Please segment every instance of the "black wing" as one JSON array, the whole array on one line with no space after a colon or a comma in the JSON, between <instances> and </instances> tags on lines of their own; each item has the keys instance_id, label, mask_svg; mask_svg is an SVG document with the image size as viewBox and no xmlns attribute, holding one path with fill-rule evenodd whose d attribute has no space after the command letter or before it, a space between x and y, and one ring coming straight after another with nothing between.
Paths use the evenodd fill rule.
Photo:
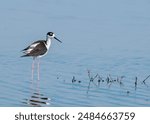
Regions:
<instances>
[{"instance_id":1,"label":"black wing","mask_svg":"<svg viewBox=\"0 0 150 124\"><path fill-rule=\"evenodd\" d=\"M44 41L37 41L35 42L26 48L27 48L23 49L23 51L29 50L28 49L33 49L28 53L26 55L23 55L22 57L25 57L25 56L34 56L34 57L39 56L45 54L47 50L47 48L46 49L45 42ZM35 44L37 44L36 46ZM35 45L35 46L34 45Z\"/></svg>"}]
</instances>

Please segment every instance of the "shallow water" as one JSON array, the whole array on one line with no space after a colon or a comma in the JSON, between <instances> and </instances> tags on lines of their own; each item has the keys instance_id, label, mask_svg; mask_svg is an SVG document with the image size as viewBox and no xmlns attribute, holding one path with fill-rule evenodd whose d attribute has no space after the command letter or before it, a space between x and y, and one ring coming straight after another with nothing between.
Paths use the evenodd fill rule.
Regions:
<instances>
[{"instance_id":1,"label":"shallow water","mask_svg":"<svg viewBox=\"0 0 150 124\"><path fill-rule=\"evenodd\" d=\"M123 1L116 0L112 1L111 0L101 1L97 0L89 1L83 0L79 2L78 1L58 0L53 1L45 0L41 1L33 0L21 1L17 0L11 1L6 0L0 3L1 19L0 39L1 44L0 55L0 106L150 106L150 63L149 49L150 45L149 41L150 17L149 13L150 9L150 3L146 0L133 2L129 0ZM54 40L48 54L40 60L40 81L37 80L36 68L35 71L34 80L31 80L31 70L32 58L19 58L22 54L20 51L34 40L41 39L45 39L45 34L49 31L54 31L56 35L63 43L61 44Z\"/></svg>"}]
</instances>

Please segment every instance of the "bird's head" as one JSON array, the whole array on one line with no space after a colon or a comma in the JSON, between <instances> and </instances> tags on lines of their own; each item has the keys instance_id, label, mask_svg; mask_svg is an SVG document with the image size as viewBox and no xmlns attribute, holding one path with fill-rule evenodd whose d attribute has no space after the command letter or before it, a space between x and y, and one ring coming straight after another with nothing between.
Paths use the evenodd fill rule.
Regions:
<instances>
[{"instance_id":1,"label":"bird's head","mask_svg":"<svg viewBox=\"0 0 150 124\"><path fill-rule=\"evenodd\" d=\"M63 42L61 41L57 38L56 38L54 33L52 32L48 32L47 34L47 38L53 39L53 38L60 42L61 43Z\"/></svg>"}]
</instances>

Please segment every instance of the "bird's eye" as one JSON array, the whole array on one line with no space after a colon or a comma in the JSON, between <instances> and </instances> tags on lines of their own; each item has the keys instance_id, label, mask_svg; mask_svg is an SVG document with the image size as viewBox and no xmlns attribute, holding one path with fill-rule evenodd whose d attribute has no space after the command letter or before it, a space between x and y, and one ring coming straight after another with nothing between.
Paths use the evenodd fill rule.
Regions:
<instances>
[{"instance_id":1,"label":"bird's eye","mask_svg":"<svg viewBox=\"0 0 150 124\"><path fill-rule=\"evenodd\" d=\"M53 36L53 32L49 32L48 34L49 36Z\"/></svg>"},{"instance_id":2,"label":"bird's eye","mask_svg":"<svg viewBox=\"0 0 150 124\"><path fill-rule=\"evenodd\" d=\"M53 32L50 32L49 35L52 36L53 36Z\"/></svg>"},{"instance_id":3,"label":"bird's eye","mask_svg":"<svg viewBox=\"0 0 150 124\"><path fill-rule=\"evenodd\" d=\"M48 32L47 35L51 37L54 37L54 33L52 32Z\"/></svg>"},{"instance_id":4,"label":"bird's eye","mask_svg":"<svg viewBox=\"0 0 150 124\"><path fill-rule=\"evenodd\" d=\"M55 34L52 32L48 32L47 35L52 36Z\"/></svg>"}]
</instances>

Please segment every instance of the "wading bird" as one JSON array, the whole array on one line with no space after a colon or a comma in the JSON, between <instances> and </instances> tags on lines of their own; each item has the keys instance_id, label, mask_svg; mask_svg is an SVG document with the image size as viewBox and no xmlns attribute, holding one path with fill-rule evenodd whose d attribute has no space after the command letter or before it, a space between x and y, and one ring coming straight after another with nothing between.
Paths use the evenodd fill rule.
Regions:
<instances>
[{"instance_id":1,"label":"wading bird","mask_svg":"<svg viewBox=\"0 0 150 124\"><path fill-rule=\"evenodd\" d=\"M36 60L37 64L37 68L38 78L39 81L40 77L40 71L39 67L40 69L40 64L39 59L38 59L38 63L36 59L41 57L47 54L51 45L52 39L55 39L61 43L63 42L61 41L57 38L56 38L54 33L52 32L48 32L46 36L46 40L39 40L34 42L30 45L21 51L26 55L20 56L23 57L33 57L32 68L32 79L33 81L34 71L34 65Z\"/></svg>"}]
</instances>

